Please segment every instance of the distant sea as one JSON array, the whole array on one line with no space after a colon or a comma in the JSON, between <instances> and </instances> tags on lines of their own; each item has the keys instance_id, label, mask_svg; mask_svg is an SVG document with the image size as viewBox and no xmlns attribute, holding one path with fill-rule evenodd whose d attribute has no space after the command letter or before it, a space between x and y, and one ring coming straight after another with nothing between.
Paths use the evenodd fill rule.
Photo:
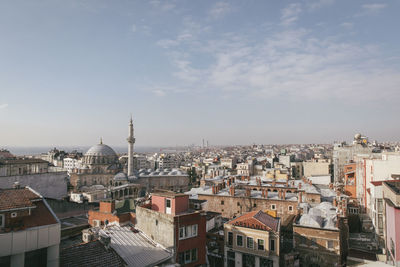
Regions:
<instances>
[{"instance_id":1,"label":"distant sea","mask_svg":"<svg viewBox=\"0 0 400 267\"><path fill-rule=\"evenodd\" d=\"M0 146L0 149L4 148L8 150L13 154L17 156L22 156L37 155L42 153L46 153L55 147L50 146L32 147L24 147L4 146ZM159 147L139 146L135 146L134 151L138 153L145 153L168 152L172 150L168 148ZM59 150L63 150L67 152L72 152L70 151L76 150L79 152L85 153L91 146L57 146L56 148ZM123 154L128 152L128 148L120 146L111 146L117 154Z\"/></svg>"}]
</instances>

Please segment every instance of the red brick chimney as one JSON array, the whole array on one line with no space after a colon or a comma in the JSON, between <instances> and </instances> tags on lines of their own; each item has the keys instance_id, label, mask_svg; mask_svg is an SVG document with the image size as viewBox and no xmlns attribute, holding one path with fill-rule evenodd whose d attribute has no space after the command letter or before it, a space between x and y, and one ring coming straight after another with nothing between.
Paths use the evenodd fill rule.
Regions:
<instances>
[{"instance_id":1,"label":"red brick chimney","mask_svg":"<svg viewBox=\"0 0 400 267\"><path fill-rule=\"evenodd\" d=\"M235 195L235 187L233 184L229 189L230 195L233 196Z\"/></svg>"},{"instance_id":2,"label":"red brick chimney","mask_svg":"<svg viewBox=\"0 0 400 267\"><path fill-rule=\"evenodd\" d=\"M302 203L302 192L299 192L298 195L298 199L299 203Z\"/></svg>"},{"instance_id":3,"label":"red brick chimney","mask_svg":"<svg viewBox=\"0 0 400 267\"><path fill-rule=\"evenodd\" d=\"M333 189L333 183L329 183L329 188L332 189Z\"/></svg>"},{"instance_id":4,"label":"red brick chimney","mask_svg":"<svg viewBox=\"0 0 400 267\"><path fill-rule=\"evenodd\" d=\"M216 190L215 185L212 185L212 194L216 194Z\"/></svg>"},{"instance_id":5,"label":"red brick chimney","mask_svg":"<svg viewBox=\"0 0 400 267\"><path fill-rule=\"evenodd\" d=\"M265 194L265 198L268 198L268 190L266 189L264 190Z\"/></svg>"},{"instance_id":6,"label":"red brick chimney","mask_svg":"<svg viewBox=\"0 0 400 267\"><path fill-rule=\"evenodd\" d=\"M246 192L244 193L246 193L246 197L250 197L251 196L251 192L250 188L246 188Z\"/></svg>"},{"instance_id":7,"label":"red brick chimney","mask_svg":"<svg viewBox=\"0 0 400 267\"><path fill-rule=\"evenodd\" d=\"M285 200L286 198L286 190L282 190L282 199Z\"/></svg>"},{"instance_id":8,"label":"red brick chimney","mask_svg":"<svg viewBox=\"0 0 400 267\"><path fill-rule=\"evenodd\" d=\"M282 199L282 190L280 190L279 189L278 194L279 199Z\"/></svg>"},{"instance_id":9,"label":"red brick chimney","mask_svg":"<svg viewBox=\"0 0 400 267\"><path fill-rule=\"evenodd\" d=\"M115 200L111 200L113 201L105 201L100 202L100 207L99 211L105 213L110 213L114 212L115 208Z\"/></svg>"},{"instance_id":10,"label":"red brick chimney","mask_svg":"<svg viewBox=\"0 0 400 267\"><path fill-rule=\"evenodd\" d=\"M262 189L261 188L262 198L265 198L265 191L266 190Z\"/></svg>"},{"instance_id":11,"label":"red brick chimney","mask_svg":"<svg viewBox=\"0 0 400 267\"><path fill-rule=\"evenodd\" d=\"M335 197L333 200L333 206L337 207L337 200Z\"/></svg>"}]
</instances>

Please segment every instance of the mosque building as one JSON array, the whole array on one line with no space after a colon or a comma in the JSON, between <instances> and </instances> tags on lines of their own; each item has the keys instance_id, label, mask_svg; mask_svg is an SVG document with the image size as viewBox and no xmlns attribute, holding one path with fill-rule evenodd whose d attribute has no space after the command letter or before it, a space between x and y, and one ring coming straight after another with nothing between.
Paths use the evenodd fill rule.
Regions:
<instances>
[{"instance_id":1,"label":"mosque building","mask_svg":"<svg viewBox=\"0 0 400 267\"><path fill-rule=\"evenodd\" d=\"M103 144L101 139L99 144L93 146L87 151L82 159L82 167L78 169L74 169L70 174L70 182L73 187L75 192L104 189L108 188L110 193L107 197L115 198L134 197L138 197L143 196L155 189L165 189L180 192L188 190L189 178L187 174L178 169L146 169L134 170L134 146L135 142L134 133L133 122L131 117L129 124L129 135L127 139L128 145L128 159L125 167L120 161L117 154L110 146Z\"/></svg>"}]
</instances>

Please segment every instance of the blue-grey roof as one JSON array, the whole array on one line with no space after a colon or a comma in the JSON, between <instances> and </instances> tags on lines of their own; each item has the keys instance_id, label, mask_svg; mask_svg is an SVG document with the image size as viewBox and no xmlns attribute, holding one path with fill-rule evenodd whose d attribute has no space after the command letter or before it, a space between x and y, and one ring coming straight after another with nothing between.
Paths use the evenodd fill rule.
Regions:
<instances>
[{"instance_id":1,"label":"blue-grey roof","mask_svg":"<svg viewBox=\"0 0 400 267\"><path fill-rule=\"evenodd\" d=\"M104 144L99 144L92 146L85 154L85 155L90 156L117 156L114 150L110 147Z\"/></svg>"}]
</instances>

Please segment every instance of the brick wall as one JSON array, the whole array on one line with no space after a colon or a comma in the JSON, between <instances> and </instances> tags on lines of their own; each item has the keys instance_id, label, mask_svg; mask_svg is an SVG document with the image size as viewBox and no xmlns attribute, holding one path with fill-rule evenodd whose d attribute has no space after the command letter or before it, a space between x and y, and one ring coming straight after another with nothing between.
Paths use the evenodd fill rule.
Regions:
<instances>
[{"instance_id":1,"label":"brick wall","mask_svg":"<svg viewBox=\"0 0 400 267\"><path fill-rule=\"evenodd\" d=\"M208 211L212 211L221 213L223 217L228 218L232 218L241 214L247 212L254 210L271 210L273 205L275 205L277 216L284 218L288 215L296 215L298 202L296 201L283 200L273 199L257 198L241 197L225 196L217 195L198 195L198 200L207 200L206 209ZM291 206L293 210L289 211L289 206Z\"/></svg>"}]
</instances>

